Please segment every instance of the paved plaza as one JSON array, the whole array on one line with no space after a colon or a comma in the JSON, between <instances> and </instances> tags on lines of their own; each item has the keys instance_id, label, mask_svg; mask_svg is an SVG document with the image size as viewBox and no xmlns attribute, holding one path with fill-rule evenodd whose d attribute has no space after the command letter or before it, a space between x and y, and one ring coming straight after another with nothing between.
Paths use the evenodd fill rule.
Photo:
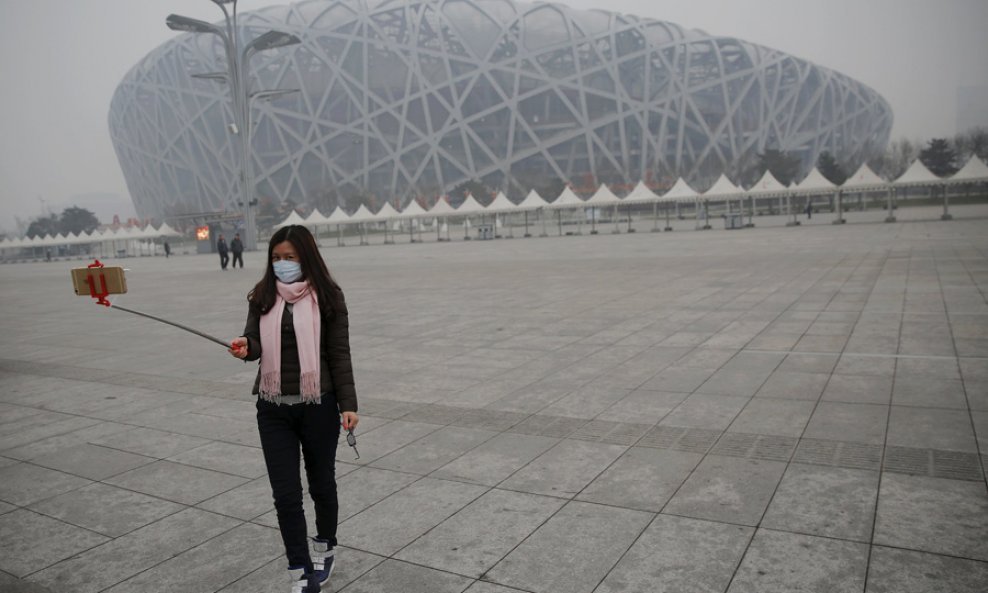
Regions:
<instances>
[{"instance_id":1,"label":"paved plaza","mask_svg":"<svg viewBox=\"0 0 988 593\"><path fill-rule=\"evenodd\" d=\"M821 224L726 231L614 234L442 243L347 246L323 236L324 254L348 298L361 417L358 461L344 442L337 453L341 511L339 565L329 590L350 593L553 593L752 592L983 593L988 587L988 500L983 453L988 443L988 219L832 225L825 216ZM220 346L161 324L98 306L72 293L68 270L84 261L0 265L0 591L65 593L288 593L287 573L248 393L257 367L232 359ZM247 253L247 269L221 272L215 256L125 258L130 292L116 302L229 338L240 334L246 315L245 293L259 277L263 253Z\"/></svg>"}]
</instances>

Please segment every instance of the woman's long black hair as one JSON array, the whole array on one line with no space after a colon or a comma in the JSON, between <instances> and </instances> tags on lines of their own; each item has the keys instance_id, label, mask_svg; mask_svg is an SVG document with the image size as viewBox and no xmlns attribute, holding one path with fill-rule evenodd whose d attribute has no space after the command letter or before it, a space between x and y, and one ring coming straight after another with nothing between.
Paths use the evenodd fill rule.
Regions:
<instances>
[{"instance_id":1,"label":"woman's long black hair","mask_svg":"<svg viewBox=\"0 0 988 593\"><path fill-rule=\"evenodd\" d=\"M272 235L268 245L266 269L263 277L248 294L248 301L259 309L262 314L267 313L274 305L277 292L272 261L272 254L275 246L286 241L292 244L297 253L302 272L302 279L307 280L315 291L322 316L327 318L335 312L347 312L342 290L332 277L319 251L313 236L306 227L299 225L290 225L281 228Z\"/></svg>"}]
</instances>

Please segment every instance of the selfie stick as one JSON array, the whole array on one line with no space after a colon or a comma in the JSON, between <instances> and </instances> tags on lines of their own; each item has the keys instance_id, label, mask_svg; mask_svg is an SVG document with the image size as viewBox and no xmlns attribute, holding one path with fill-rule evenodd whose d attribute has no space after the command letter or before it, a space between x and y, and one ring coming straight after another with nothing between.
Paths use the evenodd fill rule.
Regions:
<instances>
[{"instance_id":1,"label":"selfie stick","mask_svg":"<svg viewBox=\"0 0 988 593\"><path fill-rule=\"evenodd\" d=\"M178 323L148 314L113 304L106 298L109 294L105 277L102 271L98 275L100 286L99 292L96 288L96 282L92 273L87 276L87 280L90 290L90 294L93 298L97 299L96 304L127 312L173 326L204 338L221 345L226 348L230 348L231 344L213 336ZM94 260L94 263L87 266L89 268L102 268L103 264L98 260Z\"/></svg>"}]
</instances>

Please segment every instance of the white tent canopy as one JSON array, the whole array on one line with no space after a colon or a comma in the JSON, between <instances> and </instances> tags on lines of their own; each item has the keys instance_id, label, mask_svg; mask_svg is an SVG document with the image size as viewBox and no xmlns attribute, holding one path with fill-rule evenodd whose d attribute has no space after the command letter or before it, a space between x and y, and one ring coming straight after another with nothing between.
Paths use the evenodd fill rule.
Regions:
<instances>
[{"instance_id":1,"label":"white tent canopy","mask_svg":"<svg viewBox=\"0 0 988 593\"><path fill-rule=\"evenodd\" d=\"M344 223L350 220L350 218L343 209L337 206L327 219L327 223Z\"/></svg>"},{"instance_id":2,"label":"white tent canopy","mask_svg":"<svg viewBox=\"0 0 988 593\"><path fill-rule=\"evenodd\" d=\"M429 213L413 198L405 207L401 212L401 216L410 218L415 217L429 216Z\"/></svg>"},{"instance_id":3,"label":"white tent canopy","mask_svg":"<svg viewBox=\"0 0 988 593\"><path fill-rule=\"evenodd\" d=\"M704 199L715 198L720 198L735 197L744 193L744 190L739 187L729 180L726 175L722 173L715 183L705 192L701 195Z\"/></svg>"},{"instance_id":4,"label":"white tent canopy","mask_svg":"<svg viewBox=\"0 0 988 593\"><path fill-rule=\"evenodd\" d=\"M503 213L516 211L517 209L516 205L509 200L503 192L498 192L494 200L487 207L485 211L497 213Z\"/></svg>"},{"instance_id":5,"label":"white tent canopy","mask_svg":"<svg viewBox=\"0 0 988 593\"><path fill-rule=\"evenodd\" d=\"M926 185L937 184L943 180L930 172L920 160L916 159L908 169L898 178L893 183L894 186Z\"/></svg>"},{"instance_id":6,"label":"white tent canopy","mask_svg":"<svg viewBox=\"0 0 988 593\"><path fill-rule=\"evenodd\" d=\"M666 202L674 201L683 202L687 202L694 201L698 196L698 192L691 187L683 178L679 178L671 188L660 197L661 201Z\"/></svg>"},{"instance_id":7,"label":"white tent canopy","mask_svg":"<svg viewBox=\"0 0 988 593\"><path fill-rule=\"evenodd\" d=\"M517 209L522 210L532 210L546 207L548 204L533 188L526 196L522 202L517 205Z\"/></svg>"},{"instance_id":8,"label":"white tent canopy","mask_svg":"<svg viewBox=\"0 0 988 593\"><path fill-rule=\"evenodd\" d=\"M438 216L454 214L456 212L448 202L447 198L445 196L441 196L432 207L428 210L428 214L434 216Z\"/></svg>"},{"instance_id":9,"label":"white tent canopy","mask_svg":"<svg viewBox=\"0 0 988 593\"><path fill-rule=\"evenodd\" d=\"M481 214L485 212L485 208L470 194L468 194L463 202L456 210L456 214L461 215Z\"/></svg>"},{"instance_id":10,"label":"white tent canopy","mask_svg":"<svg viewBox=\"0 0 988 593\"><path fill-rule=\"evenodd\" d=\"M274 227L279 228L290 225L303 225L307 222L293 209L290 214L281 222Z\"/></svg>"},{"instance_id":11,"label":"white tent canopy","mask_svg":"<svg viewBox=\"0 0 988 593\"><path fill-rule=\"evenodd\" d=\"M567 186L556 200L549 204L549 208L562 208L582 206L586 203L575 194L571 188Z\"/></svg>"},{"instance_id":12,"label":"white tent canopy","mask_svg":"<svg viewBox=\"0 0 988 593\"><path fill-rule=\"evenodd\" d=\"M845 190L860 191L880 189L887 187L888 183L882 179L865 163L851 176L842 184L841 189Z\"/></svg>"},{"instance_id":13,"label":"white tent canopy","mask_svg":"<svg viewBox=\"0 0 988 593\"><path fill-rule=\"evenodd\" d=\"M988 181L988 166L976 156L972 156L964 166L960 170L947 180L950 183L971 183Z\"/></svg>"},{"instance_id":14,"label":"white tent canopy","mask_svg":"<svg viewBox=\"0 0 988 593\"><path fill-rule=\"evenodd\" d=\"M322 214L318 209L319 208L314 208L312 212L305 218L305 224L309 225L313 225L326 224L329 222L327 217Z\"/></svg>"},{"instance_id":15,"label":"white tent canopy","mask_svg":"<svg viewBox=\"0 0 988 593\"><path fill-rule=\"evenodd\" d=\"M815 166L808 175L793 188L796 192L806 194L833 192L837 186L823 176Z\"/></svg>"},{"instance_id":16,"label":"white tent canopy","mask_svg":"<svg viewBox=\"0 0 988 593\"><path fill-rule=\"evenodd\" d=\"M365 222L370 221L375 219L375 215L368 210L364 204L360 204L358 208L353 215L350 216L349 222Z\"/></svg>"},{"instance_id":17,"label":"white tent canopy","mask_svg":"<svg viewBox=\"0 0 988 593\"><path fill-rule=\"evenodd\" d=\"M761 178L751 187L746 191L747 195L758 197L763 197L779 195L783 195L790 192L789 187L784 185L776 179L774 175L767 169Z\"/></svg>"},{"instance_id":18,"label":"white tent canopy","mask_svg":"<svg viewBox=\"0 0 988 593\"><path fill-rule=\"evenodd\" d=\"M624 202L629 203L641 203L654 202L659 200L659 196L645 185L644 181L639 181L632 191L623 199Z\"/></svg>"},{"instance_id":19,"label":"white tent canopy","mask_svg":"<svg viewBox=\"0 0 988 593\"><path fill-rule=\"evenodd\" d=\"M595 206L600 207L617 205L623 201L611 191L606 184L602 184L598 189L584 204L588 206Z\"/></svg>"},{"instance_id":20,"label":"white tent canopy","mask_svg":"<svg viewBox=\"0 0 988 593\"><path fill-rule=\"evenodd\" d=\"M385 202L376 214L373 215L373 218L379 220L388 220L400 217L401 213L392 206L390 202Z\"/></svg>"}]
</instances>

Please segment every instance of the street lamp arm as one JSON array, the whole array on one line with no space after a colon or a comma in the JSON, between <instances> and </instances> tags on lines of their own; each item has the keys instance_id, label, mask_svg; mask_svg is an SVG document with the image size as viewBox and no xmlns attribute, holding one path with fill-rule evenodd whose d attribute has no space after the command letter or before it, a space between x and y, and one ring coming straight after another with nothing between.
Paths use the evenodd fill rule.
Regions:
<instances>
[{"instance_id":1,"label":"street lamp arm","mask_svg":"<svg viewBox=\"0 0 988 593\"><path fill-rule=\"evenodd\" d=\"M244 48L242 52L242 63L246 63L254 53L278 48L301 43L301 39L297 36L293 34L274 30L270 30L250 41Z\"/></svg>"},{"instance_id":2,"label":"street lamp arm","mask_svg":"<svg viewBox=\"0 0 988 593\"><path fill-rule=\"evenodd\" d=\"M210 33L218 35L223 39L225 44L229 45L229 37L222 29L210 23L189 17L176 14L171 14L166 17L166 26L173 30L182 32L199 33Z\"/></svg>"}]
</instances>

